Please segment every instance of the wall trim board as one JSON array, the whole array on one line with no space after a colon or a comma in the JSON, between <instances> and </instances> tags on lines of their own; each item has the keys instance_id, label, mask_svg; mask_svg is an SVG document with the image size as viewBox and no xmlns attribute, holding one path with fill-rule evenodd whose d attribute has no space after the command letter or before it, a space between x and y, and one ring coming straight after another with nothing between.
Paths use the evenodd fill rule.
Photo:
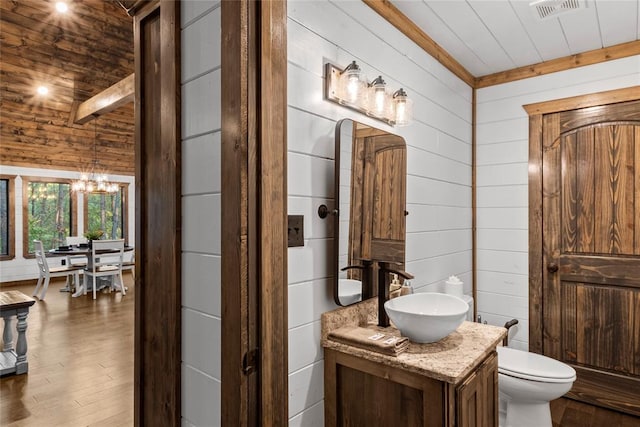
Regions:
<instances>
[{"instance_id":1,"label":"wall trim board","mask_svg":"<svg viewBox=\"0 0 640 427\"><path fill-rule=\"evenodd\" d=\"M475 77L470 73L445 50L440 46L412 21L391 3L387 0L361 0L391 24L438 61L446 68L470 86L474 87L475 81Z\"/></svg>"},{"instance_id":2,"label":"wall trim board","mask_svg":"<svg viewBox=\"0 0 640 427\"><path fill-rule=\"evenodd\" d=\"M640 99L640 86L634 86L625 88L578 96L537 103L524 105L523 107L530 116L538 114L545 114L603 105Z\"/></svg>"},{"instance_id":3,"label":"wall trim board","mask_svg":"<svg viewBox=\"0 0 640 427\"><path fill-rule=\"evenodd\" d=\"M640 99L640 85L628 88L608 91L527 105L525 109L529 115L529 176L528 180L529 196L529 315L529 350L538 353L542 353L543 347L543 297L542 293L543 283L543 211L542 206L543 174L543 115L569 110L592 107Z\"/></svg>"},{"instance_id":4,"label":"wall trim board","mask_svg":"<svg viewBox=\"0 0 640 427\"><path fill-rule=\"evenodd\" d=\"M26 280L21 280L4 282L0 282L0 289L9 288L19 286L28 286L30 285L35 287L37 283L38 279L24 279ZM51 284L55 281L61 281L67 279L60 277L51 278Z\"/></svg>"},{"instance_id":5,"label":"wall trim board","mask_svg":"<svg viewBox=\"0 0 640 427\"><path fill-rule=\"evenodd\" d=\"M510 82L534 77L600 63L636 55L640 55L640 41L633 41L604 48L594 50L526 66L476 78L474 84L474 88L483 88Z\"/></svg>"},{"instance_id":6,"label":"wall trim board","mask_svg":"<svg viewBox=\"0 0 640 427\"><path fill-rule=\"evenodd\" d=\"M477 245L478 241L477 234L477 150L477 134L476 130L477 122L477 91L474 87L472 90L472 120L471 169L472 177L471 189L472 231L472 277L473 315L472 319L476 320L477 316Z\"/></svg>"},{"instance_id":7,"label":"wall trim board","mask_svg":"<svg viewBox=\"0 0 640 427\"><path fill-rule=\"evenodd\" d=\"M542 256L543 252L542 241L542 180L542 115L538 114L529 117L529 175L528 179L529 225L528 229L529 239L529 345L529 351L542 353L542 318L543 314L542 307L542 294L541 290L542 278Z\"/></svg>"}]
</instances>

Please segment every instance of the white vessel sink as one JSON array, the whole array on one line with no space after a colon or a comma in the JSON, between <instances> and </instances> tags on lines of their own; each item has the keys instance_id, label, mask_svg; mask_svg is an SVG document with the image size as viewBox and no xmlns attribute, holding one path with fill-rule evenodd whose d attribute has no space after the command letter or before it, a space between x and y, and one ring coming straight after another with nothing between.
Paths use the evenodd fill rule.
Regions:
<instances>
[{"instance_id":1,"label":"white vessel sink","mask_svg":"<svg viewBox=\"0 0 640 427\"><path fill-rule=\"evenodd\" d=\"M391 299L384 304L385 311L395 326L401 331L402 335L408 337L411 341L419 343L429 343L438 341L450 334L465 320L469 307L467 303L456 296L438 293L416 293Z\"/></svg>"},{"instance_id":2,"label":"white vessel sink","mask_svg":"<svg viewBox=\"0 0 640 427\"><path fill-rule=\"evenodd\" d=\"M338 297L340 301L343 306L349 305L361 301L362 297L362 285L361 281L357 280L349 279L339 279Z\"/></svg>"}]
</instances>

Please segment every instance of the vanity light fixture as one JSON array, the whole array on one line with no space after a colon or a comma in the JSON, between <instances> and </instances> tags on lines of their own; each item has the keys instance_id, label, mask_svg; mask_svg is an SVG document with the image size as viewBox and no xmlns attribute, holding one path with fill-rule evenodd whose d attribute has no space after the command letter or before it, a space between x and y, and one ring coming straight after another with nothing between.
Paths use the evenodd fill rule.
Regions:
<instances>
[{"instance_id":1,"label":"vanity light fixture","mask_svg":"<svg viewBox=\"0 0 640 427\"><path fill-rule=\"evenodd\" d=\"M392 126L405 126L409 124L412 117L412 102L402 88L392 93L388 91L386 83L381 76L368 83L356 61L352 61L347 67L343 69L329 63L325 64L325 84L324 93L325 99L354 110L386 123Z\"/></svg>"}]
</instances>

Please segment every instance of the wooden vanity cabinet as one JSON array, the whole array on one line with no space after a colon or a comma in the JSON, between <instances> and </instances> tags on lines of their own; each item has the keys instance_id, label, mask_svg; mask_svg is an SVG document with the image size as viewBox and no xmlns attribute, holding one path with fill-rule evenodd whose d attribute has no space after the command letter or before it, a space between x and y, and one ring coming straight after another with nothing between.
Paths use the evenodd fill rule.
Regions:
<instances>
[{"instance_id":1,"label":"wooden vanity cabinet","mask_svg":"<svg viewBox=\"0 0 640 427\"><path fill-rule=\"evenodd\" d=\"M498 376L497 353L493 352L488 358L459 385L456 387L457 425L461 427L472 426L498 426Z\"/></svg>"},{"instance_id":2,"label":"wooden vanity cabinet","mask_svg":"<svg viewBox=\"0 0 640 427\"><path fill-rule=\"evenodd\" d=\"M498 427L498 390L497 353L493 351L459 383L453 384L413 372L331 349L325 347L325 426L385 426L464 427L468 426L487 427Z\"/></svg>"}]
</instances>

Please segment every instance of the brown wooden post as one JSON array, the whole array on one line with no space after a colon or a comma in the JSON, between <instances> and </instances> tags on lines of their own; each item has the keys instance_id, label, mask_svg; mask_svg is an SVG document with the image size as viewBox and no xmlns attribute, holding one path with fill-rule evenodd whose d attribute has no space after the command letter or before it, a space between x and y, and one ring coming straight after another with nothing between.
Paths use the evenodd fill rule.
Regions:
<instances>
[{"instance_id":1,"label":"brown wooden post","mask_svg":"<svg viewBox=\"0 0 640 427\"><path fill-rule=\"evenodd\" d=\"M135 130L136 176L136 235L135 380L135 426L160 425L180 425L181 409L181 200L180 75L180 36L179 19L180 3L168 0L150 2L139 2L139 7L135 7L134 26L135 74L135 104L136 126Z\"/></svg>"},{"instance_id":2,"label":"brown wooden post","mask_svg":"<svg viewBox=\"0 0 640 427\"><path fill-rule=\"evenodd\" d=\"M222 425L286 425L288 418L287 322L286 207L287 194L286 187L286 1L255 2L230 0L222 2L222 221L222 409Z\"/></svg>"}]
</instances>

